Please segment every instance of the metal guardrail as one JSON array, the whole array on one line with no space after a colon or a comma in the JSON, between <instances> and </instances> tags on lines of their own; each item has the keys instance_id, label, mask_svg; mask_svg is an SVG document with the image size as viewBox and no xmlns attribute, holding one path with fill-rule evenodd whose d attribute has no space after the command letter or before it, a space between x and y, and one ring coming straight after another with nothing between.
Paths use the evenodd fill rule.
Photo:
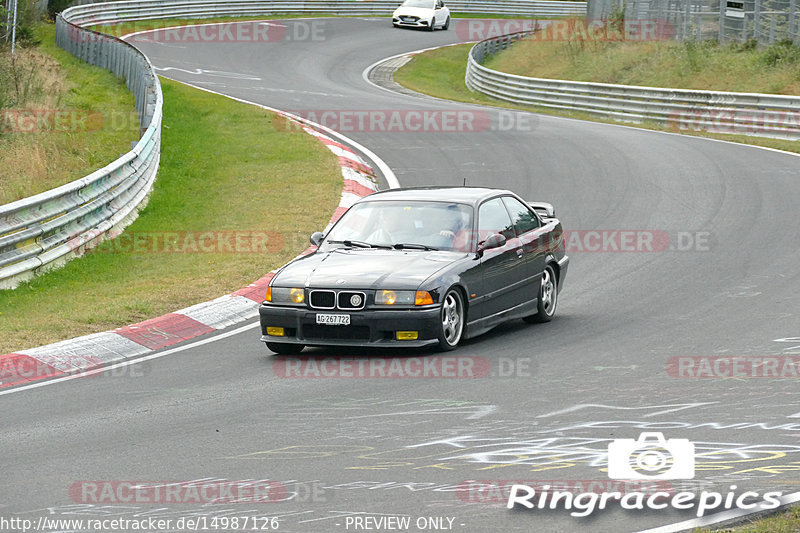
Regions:
<instances>
[{"instance_id":1,"label":"metal guardrail","mask_svg":"<svg viewBox=\"0 0 800 533\"><path fill-rule=\"evenodd\" d=\"M161 123L163 99L159 82L148 59L132 46L114 37L91 31L87 27L135 20L307 13L324 13L334 15L388 15L400 0L359 1L355 0L301 1L240 0L228 1L200 0L169 1L157 0L128 0L94 4L77 5L66 10L56 19L56 44L82 60L107 69L124 79L135 97L142 135L134 149L109 165L85 177L44 193L0 206L0 289L11 288L42 271L63 265L66 261L107 238L113 238L134 219L146 201L157 172L160 155ZM586 14L586 2L555 0L456 0L448 3L454 12L515 14L529 17L548 17Z\"/></svg>"},{"instance_id":2,"label":"metal guardrail","mask_svg":"<svg viewBox=\"0 0 800 533\"><path fill-rule=\"evenodd\" d=\"M106 68L124 79L135 97L142 135L132 150L107 166L85 177L43 193L0 206L0 288L12 288L42 271L62 265L71 258L106 238L115 236L136 217L139 209L145 204L157 172L160 154L162 96L159 82L147 58L132 46L115 38L84 29L73 23L67 10L56 20L56 44L88 63Z\"/></svg>"},{"instance_id":3,"label":"metal guardrail","mask_svg":"<svg viewBox=\"0 0 800 533\"><path fill-rule=\"evenodd\" d=\"M793 140L800 140L800 97L768 94L723 92L645 87L524 77L493 70L481 64L486 57L506 48L531 32L521 32L487 39L474 45L469 54L465 80L469 89L512 103L583 112L624 122L639 123L651 122L668 126L677 130L689 130L748 135Z\"/></svg>"}]
</instances>

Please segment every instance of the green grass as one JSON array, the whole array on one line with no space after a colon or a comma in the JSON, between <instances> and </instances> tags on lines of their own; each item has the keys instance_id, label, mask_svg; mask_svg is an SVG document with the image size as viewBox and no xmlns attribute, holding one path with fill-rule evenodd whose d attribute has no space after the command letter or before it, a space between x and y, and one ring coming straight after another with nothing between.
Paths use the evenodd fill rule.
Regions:
<instances>
[{"instance_id":1,"label":"green grass","mask_svg":"<svg viewBox=\"0 0 800 533\"><path fill-rule=\"evenodd\" d=\"M123 237L11 291L0 291L0 354L76 336L109 329L156 316L223 295L248 284L295 256L307 246L308 234L323 228L337 205L343 182L336 157L314 138L301 131L286 131L281 120L263 110L162 79L165 96L161 164L150 202ZM173 232L205 232L210 231L262 232L279 235L269 253L134 253L129 246L131 235L157 236Z\"/></svg>"},{"instance_id":2,"label":"green grass","mask_svg":"<svg viewBox=\"0 0 800 533\"><path fill-rule=\"evenodd\" d=\"M480 93L469 91L464 82L468 53L473 44L463 44L438 49L415 55L409 62L395 72L394 78L397 83L416 91L436 97L463 102L529 111L545 114L561 116L607 123L615 122L600 118L585 112L574 112L555 110L543 107L517 105L491 98ZM739 135L716 134L704 132L684 132L684 134L725 140L795 152L800 152L800 143L796 142ZM637 126L662 131L672 131L654 123L647 123ZM719 87L706 87L711 90ZM761 83L757 79L753 84ZM565 75L564 79L572 79ZM553 59L555 63L561 60Z\"/></svg>"},{"instance_id":3,"label":"green grass","mask_svg":"<svg viewBox=\"0 0 800 533\"><path fill-rule=\"evenodd\" d=\"M779 43L763 49L755 47L754 43L720 45L715 42L691 42L660 41L644 42L604 41L548 41L540 38L524 39L508 49L489 58L484 64L489 68L523 76L632 85L741 92L771 93L793 95L800 95L800 48L787 43Z\"/></svg>"},{"instance_id":4,"label":"green grass","mask_svg":"<svg viewBox=\"0 0 800 533\"><path fill-rule=\"evenodd\" d=\"M39 193L82 177L111 162L130 149L131 142L139 139L139 128L134 98L123 82L107 71L84 63L54 45L54 24L41 24L35 27L35 38L41 42L36 46L24 46L18 49L12 63L10 54L3 54L0 62L4 115L0 116L0 205ZM39 128L34 132L15 132L15 125L22 124L16 119L21 111L42 116L52 110L59 110L76 119L51 129Z\"/></svg>"},{"instance_id":5,"label":"green grass","mask_svg":"<svg viewBox=\"0 0 800 533\"><path fill-rule=\"evenodd\" d=\"M699 533L709 533L712 531L719 533L800 533L800 506L796 506L781 513L763 518L754 520L735 527L715 530L701 529Z\"/></svg>"}]
</instances>

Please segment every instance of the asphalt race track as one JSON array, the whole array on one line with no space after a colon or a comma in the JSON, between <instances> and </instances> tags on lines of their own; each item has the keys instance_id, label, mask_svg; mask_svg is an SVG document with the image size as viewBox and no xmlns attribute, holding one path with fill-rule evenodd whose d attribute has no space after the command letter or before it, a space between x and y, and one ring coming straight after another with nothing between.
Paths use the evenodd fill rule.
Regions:
<instances>
[{"instance_id":1,"label":"asphalt race track","mask_svg":"<svg viewBox=\"0 0 800 533\"><path fill-rule=\"evenodd\" d=\"M353 517L410 516L413 531L435 529L425 518L439 518L454 531L636 531L694 518L694 510L621 510L615 504L578 519L565 510L506 510L507 492L473 489L470 480L507 486L514 479L531 484L598 481L608 485L606 453L610 439L637 437L641 431L662 431L667 438L692 440L697 455L695 479L669 482L674 490L797 493L800 476L800 393L798 376L696 379L675 371L677 357L800 355L800 238L796 212L800 201L800 160L792 155L722 142L394 94L366 83L361 74L367 66L392 55L458 41L457 27L433 33L392 29L387 19L317 19L309 38L310 20L286 21L286 38L275 42L136 42L162 75L229 95L299 114L358 111L451 113L476 119L476 129L409 131L351 127L337 129L375 152L393 169L402 186L470 184L509 188L530 199L553 202L565 228L578 233L556 319L545 325L512 322L463 345L452 355L490 366L490 373L470 379L444 379L429 375L410 379L281 377L282 358L270 356L254 328L117 371L3 396L2 400L0 515L21 517L90 518L257 516L280 518L279 531L357 531ZM275 503L204 504L188 501L93 499L84 482L176 483L200 479L272 481L288 495ZM310 355L357 356L362 359L436 357L437 353L306 349ZM614 231L654 237L653 250L615 251ZM590 231L606 231L601 251L590 251L598 241Z\"/></svg>"}]
</instances>

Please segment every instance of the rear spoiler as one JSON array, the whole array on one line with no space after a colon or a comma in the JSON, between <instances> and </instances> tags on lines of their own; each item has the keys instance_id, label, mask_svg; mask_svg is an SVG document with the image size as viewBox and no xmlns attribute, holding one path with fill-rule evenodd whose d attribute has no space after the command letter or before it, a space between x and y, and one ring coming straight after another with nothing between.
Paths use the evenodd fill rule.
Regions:
<instances>
[{"instance_id":1,"label":"rear spoiler","mask_svg":"<svg viewBox=\"0 0 800 533\"><path fill-rule=\"evenodd\" d=\"M528 204L541 218L546 219L551 219L555 218L555 210L553 205L549 203L543 202L528 202Z\"/></svg>"}]
</instances>

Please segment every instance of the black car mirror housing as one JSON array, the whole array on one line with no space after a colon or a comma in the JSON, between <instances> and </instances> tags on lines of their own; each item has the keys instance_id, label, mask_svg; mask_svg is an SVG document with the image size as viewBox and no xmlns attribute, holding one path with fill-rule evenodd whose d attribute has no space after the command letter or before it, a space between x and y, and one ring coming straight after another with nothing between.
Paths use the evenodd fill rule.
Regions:
<instances>
[{"instance_id":1,"label":"black car mirror housing","mask_svg":"<svg viewBox=\"0 0 800 533\"><path fill-rule=\"evenodd\" d=\"M492 233L483 241L479 243L477 251L479 255L482 255L485 250L489 249L498 248L504 246L506 242L506 238L502 234L496 233Z\"/></svg>"},{"instance_id":2,"label":"black car mirror housing","mask_svg":"<svg viewBox=\"0 0 800 533\"><path fill-rule=\"evenodd\" d=\"M310 243L315 246L319 246L324 238L324 234L318 231L313 233L310 237Z\"/></svg>"}]
</instances>

